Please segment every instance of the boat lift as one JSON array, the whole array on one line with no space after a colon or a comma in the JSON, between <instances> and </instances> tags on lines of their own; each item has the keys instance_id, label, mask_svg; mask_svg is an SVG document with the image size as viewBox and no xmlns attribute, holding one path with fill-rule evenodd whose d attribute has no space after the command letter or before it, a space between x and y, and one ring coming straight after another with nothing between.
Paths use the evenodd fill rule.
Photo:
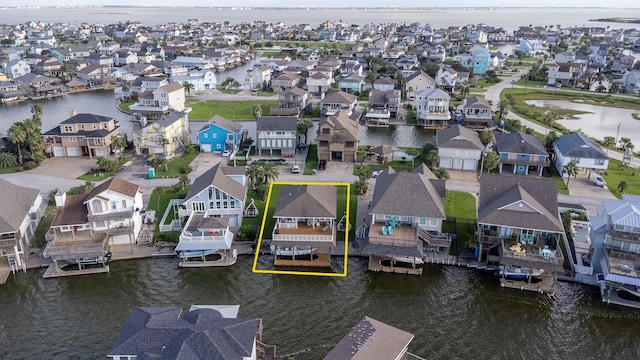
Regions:
<instances>
[{"instance_id":1,"label":"boat lift","mask_svg":"<svg viewBox=\"0 0 640 360\"><path fill-rule=\"evenodd\" d=\"M346 211L336 226L338 232L339 231L343 232L345 231L346 223ZM347 231L350 231L352 227L352 224L349 224Z\"/></svg>"},{"instance_id":2,"label":"boat lift","mask_svg":"<svg viewBox=\"0 0 640 360\"><path fill-rule=\"evenodd\" d=\"M247 217L255 218L256 217L259 215L259 212L254 202L254 199L252 198L249 204L244 211L244 216Z\"/></svg>"}]
</instances>

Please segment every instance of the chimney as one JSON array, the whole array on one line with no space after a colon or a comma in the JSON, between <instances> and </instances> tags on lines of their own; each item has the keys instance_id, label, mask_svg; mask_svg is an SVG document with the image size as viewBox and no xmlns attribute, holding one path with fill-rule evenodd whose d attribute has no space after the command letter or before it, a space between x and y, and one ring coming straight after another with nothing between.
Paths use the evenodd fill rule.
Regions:
<instances>
[{"instance_id":1,"label":"chimney","mask_svg":"<svg viewBox=\"0 0 640 360\"><path fill-rule=\"evenodd\" d=\"M56 207L64 207L66 199L66 192L63 190L59 190L55 195L55 199Z\"/></svg>"},{"instance_id":2,"label":"chimney","mask_svg":"<svg viewBox=\"0 0 640 360\"><path fill-rule=\"evenodd\" d=\"M75 110L74 111L73 109L70 113L71 118L72 117L78 114L77 113Z\"/></svg>"}]
</instances>

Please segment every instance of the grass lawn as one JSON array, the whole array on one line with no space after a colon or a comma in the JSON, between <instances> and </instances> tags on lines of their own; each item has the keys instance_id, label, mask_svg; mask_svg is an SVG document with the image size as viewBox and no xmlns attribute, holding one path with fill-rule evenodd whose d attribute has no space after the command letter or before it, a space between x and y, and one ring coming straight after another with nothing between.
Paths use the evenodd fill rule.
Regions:
<instances>
[{"instance_id":1,"label":"grass lawn","mask_svg":"<svg viewBox=\"0 0 640 360\"><path fill-rule=\"evenodd\" d=\"M121 110L128 112L130 111L129 107L135 103L133 100L124 100L119 103L118 106Z\"/></svg>"},{"instance_id":2,"label":"grass lawn","mask_svg":"<svg viewBox=\"0 0 640 360\"><path fill-rule=\"evenodd\" d=\"M270 97L274 95L274 92L272 91L260 91L255 95L263 97Z\"/></svg>"},{"instance_id":3,"label":"grass lawn","mask_svg":"<svg viewBox=\"0 0 640 360\"><path fill-rule=\"evenodd\" d=\"M569 195L569 191L566 184L566 179L560 176L559 172L555 168L553 165L549 168L551 172L551 178L549 179L552 179L556 181L558 193Z\"/></svg>"},{"instance_id":4,"label":"grass lawn","mask_svg":"<svg viewBox=\"0 0 640 360\"><path fill-rule=\"evenodd\" d=\"M454 218L455 224L448 219L443 225L443 232L457 233L457 251L462 252L469 251L471 243L474 237L476 216L476 199L472 194L465 192L446 190L446 197L444 201L445 211L447 218ZM456 250L453 246L450 253L456 255Z\"/></svg>"},{"instance_id":5,"label":"grass lawn","mask_svg":"<svg viewBox=\"0 0 640 360\"><path fill-rule=\"evenodd\" d=\"M156 191L152 192L148 205L148 210L156 210L156 220L153 241L161 240L174 241L178 242L179 232L175 231L160 233L159 228L160 222L171 199L178 199L181 193L186 194L191 186L187 186L184 190L171 187L165 187L163 192L159 197ZM170 214L165 221L167 225L174 219L173 214Z\"/></svg>"},{"instance_id":6,"label":"grass lawn","mask_svg":"<svg viewBox=\"0 0 640 360\"><path fill-rule=\"evenodd\" d=\"M633 113L631 114L634 119L639 120L640 120L640 114L637 113Z\"/></svg>"},{"instance_id":7,"label":"grass lawn","mask_svg":"<svg viewBox=\"0 0 640 360\"><path fill-rule=\"evenodd\" d=\"M277 107L279 103L276 101L265 100L247 101L230 101L210 100L212 101L207 101L195 103L191 106L192 110L189 116L190 120L209 120L215 115L219 115L229 120L245 120L254 118L252 111L253 107L257 105L261 106L263 113L263 115L268 116L271 107Z\"/></svg>"},{"instance_id":8,"label":"grass lawn","mask_svg":"<svg viewBox=\"0 0 640 360\"><path fill-rule=\"evenodd\" d=\"M547 83L542 81L538 81L526 80L521 78L521 79L515 81L514 84L516 85L528 87L539 88L544 88L544 86L548 84Z\"/></svg>"},{"instance_id":9,"label":"grass lawn","mask_svg":"<svg viewBox=\"0 0 640 360\"><path fill-rule=\"evenodd\" d=\"M301 117L303 118L317 118L321 117L321 108L320 106L316 106L312 111L311 113L305 114Z\"/></svg>"},{"instance_id":10,"label":"grass lawn","mask_svg":"<svg viewBox=\"0 0 640 360\"><path fill-rule=\"evenodd\" d=\"M312 175L315 168L316 170L318 165L317 150L317 144L312 144L314 145L310 145L307 154L306 162L304 170L304 175Z\"/></svg>"},{"instance_id":11,"label":"grass lawn","mask_svg":"<svg viewBox=\"0 0 640 360\"><path fill-rule=\"evenodd\" d=\"M0 168L0 174L16 173L17 172L23 171L23 170L22 166L13 166L15 167Z\"/></svg>"},{"instance_id":12,"label":"grass lawn","mask_svg":"<svg viewBox=\"0 0 640 360\"><path fill-rule=\"evenodd\" d=\"M156 177L178 177L182 175L181 170L185 165L189 165L198 155L199 153L194 151L190 154L179 156L172 160L168 162L168 171L164 171L164 167L160 167L156 172Z\"/></svg>"},{"instance_id":13,"label":"grass lawn","mask_svg":"<svg viewBox=\"0 0 640 360\"><path fill-rule=\"evenodd\" d=\"M617 198L621 198L622 194L618 187L621 181L625 180L628 186L624 192L628 194L640 194L640 173L638 173L636 169L629 169L625 166L623 166L621 160L610 159L608 167L603 176L609 189Z\"/></svg>"},{"instance_id":14,"label":"grass lawn","mask_svg":"<svg viewBox=\"0 0 640 360\"><path fill-rule=\"evenodd\" d=\"M47 231L48 231L57 211L56 205L48 205L45 211L44 215L39 222L32 239L31 246L40 249L44 249L46 244L45 235Z\"/></svg>"},{"instance_id":15,"label":"grass lawn","mask_svg":"<svg viewBox=\"0 0 640 360\"><path fill-rule=\"evenodd\" d=\"M517 89L513 88L509 88L502 91L500 95L501 100L505 99L507 94L513 94L514 98L518 98L522 100L561 100L570 101L576 103L582 103L600 106L605 106L629 109L636 109L640 110L640 103L637 99L617 96L612 96L608 94L601 94L586 92L577 93L577 92L554 91L553 89L545 90Z\"/></svg>"},{"instance_id":16,"label":"grass lawn","mask_svg":"<svg viewBox=\"0 0 640 360\"><path fill-rule=\"evenodd\" d=\"M111 176L121 169L123 164L125 164L128 160L125 156L117 162L117 166L112 170L108 172L101 171L97 172L90 172L86 174L82 175L77 178L78 180L91 181L100 181L107 178ZM97 159L96 161L96 168L97 166Z\"/></svg>"}]
</instances>

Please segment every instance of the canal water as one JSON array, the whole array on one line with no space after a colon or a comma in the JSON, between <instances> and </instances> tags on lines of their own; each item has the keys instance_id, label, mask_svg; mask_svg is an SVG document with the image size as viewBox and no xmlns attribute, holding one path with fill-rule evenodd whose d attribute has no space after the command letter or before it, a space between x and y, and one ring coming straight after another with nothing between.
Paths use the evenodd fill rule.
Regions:
<instances>
[{"instance_id":1,"label":"canal water","mask_svg":"<svg viewBox=\"0 0 640 360\"><path fill-rule=\"evenodd\" d=\"M0 290L0 358L45 359L96 359L104 357L133 309L138 306L181 306L187 308L192 304L240 304L240 317L261 317L264 322L264 341L277 345L282 359L321 359L363 316L371 316L416 335L408 350L428 359L600 359L637 358L640 348L637 335L640 330L640 311L601 304L596 288L559 282L556 300L536 294L500 288L496 275L467 268L429 265L421 276L367 272L364 258L349 258L348 277L330 278L307 276L251 274L252 256L240 256L237 264L229 268L177 269L177 258L167 258L112 262L111 273L42 280L43 270L34 270L11 277Z\"/></svg>"}]
</instances>

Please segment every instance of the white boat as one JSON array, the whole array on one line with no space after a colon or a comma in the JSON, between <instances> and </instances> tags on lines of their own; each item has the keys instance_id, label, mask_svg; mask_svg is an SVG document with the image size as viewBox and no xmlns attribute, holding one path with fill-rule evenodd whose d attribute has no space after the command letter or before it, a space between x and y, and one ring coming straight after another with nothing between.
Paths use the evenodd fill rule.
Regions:
<instances>
[{"instance_id":1,"label":"white boat","mask_svg":"<svg viewBox=\"0 0 640 360\"><path fill-rule=\"evenodd\" d=\"M297 247L291 247L279 246L271 245L270 249L272 254L279 256L296 256L309 255L314 253L318 248L313 248L309 246Z\"/></svg>"},{"instance_id":2,"label":"white boat","mask_svg":"<svg viewBox=\"0 0 640 360\"><path fill-rule=\"evenodd\" d=\"M530 277L537 277L541 275L544 271L543 269L525 268L524 269L516 266L500 266L498 272L499 276L507 279L520 280L524 280Z\"/></svg>"},{"instance_id":3,"label":"white boat","mask_svg":"<svg viewBox=\"0 0 640 360\"><path fill-rule=\"evenodd\" d=\"M217 251L213 250L203 250L199 251L182 251L178 252L178 257L182 259L193 258L201 258L202 256L206 256L214 254Z\"/></svg>"},{"instance_id":4,"label":"white boat","mask_svg":"<svg viewBox=\"0 0 640 360\"><path fill-rule=\"evenodd\" d=\"M424 264L424 260L422 258L406 256L392 256L392 259L396 262L400 262L412 264Z\"/></svg>"},{"instance_id":5,"label":"white boat","mask_svg":"<svg viewBox=\"0 0 640 360\"><path fill-rule=\"evenodd\" d=\"M629 285L623 285L620 289L625 291L634 296L640 298L640 287Z\"/></svg>"}]
</instances>

